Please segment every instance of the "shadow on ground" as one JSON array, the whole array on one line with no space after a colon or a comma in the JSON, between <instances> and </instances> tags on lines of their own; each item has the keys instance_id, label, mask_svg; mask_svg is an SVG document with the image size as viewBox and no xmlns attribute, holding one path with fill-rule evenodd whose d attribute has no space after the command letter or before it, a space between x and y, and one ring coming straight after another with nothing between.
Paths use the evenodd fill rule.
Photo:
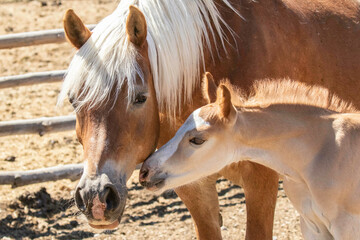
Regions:
<instances>
[{"instance_id":1,"label":"shadow on ground","mask_svg":"<svg viewBox=\"0 0 360 240\"><path fill-rule=\"evenodd\" d=\"M73 201L71 197L65 198L53 198L46 190L46 188L42 188L38 191L32 193L26 192L13 201L6 205L8 215L4 216L0 216L0 238L7 237L15 239L20 239L24 237L31 238L47 237L58 239L82 239L94 237L94 233L90 231L86 231L77 229L80 224L75 220L78 213ZM129 190L129 195L128 204L126 212L123 216L121 224L135 223L139 226L157 225L165 222L164 217L171 214L175 216L176 221L185 221L191 217L187 209L180 199L174 191L168 191L159 196L155 196L148 192L144 191L144 194L139 196L139 191L143 190L143 187L135 183ZM216 182L219 184L228 184L228 187L221 189L218 194L219 199L237 200L235 202L221 205L221 208L245 203L245 197L240 187L232 185L226 180L221 179ZM115 231L105 231L104 234L111 234ZM156 216L156 220L152 219Z\"/></svg>"}]
</instances>

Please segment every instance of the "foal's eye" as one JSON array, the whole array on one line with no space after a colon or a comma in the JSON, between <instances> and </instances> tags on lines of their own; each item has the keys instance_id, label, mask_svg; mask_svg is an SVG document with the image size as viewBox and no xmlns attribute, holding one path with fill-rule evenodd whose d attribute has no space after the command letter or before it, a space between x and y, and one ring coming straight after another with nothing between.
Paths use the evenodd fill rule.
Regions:
<instances>
[{"instance_id":1,"label":"foal's eye","mask_svg":"<svg viewBox=\"0 0 360 240\"><path fill-rule=\"evenodd\" d=\"M200 145L204 143L205 141L205 140L198 138L195 137L191 139L190 138L189 142L196 145Z\"/></svg>"},{"instance_id":2,"label":"foal's eye","mask_svg":"<svg viewBox=\"0 0 360 240\"><path fill-rule=\"evenodd\" d=\"M138 95L137 95L134 101L134 104L142 104L146 102L147 98L145 95L141 94L140 94Z\"/></svg>"}]
</instances>

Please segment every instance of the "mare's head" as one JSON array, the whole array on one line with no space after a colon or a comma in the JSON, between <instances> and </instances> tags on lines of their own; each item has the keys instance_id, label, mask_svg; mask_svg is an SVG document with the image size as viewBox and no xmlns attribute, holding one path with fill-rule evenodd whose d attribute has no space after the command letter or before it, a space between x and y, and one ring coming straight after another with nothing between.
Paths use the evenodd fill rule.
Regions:
<instances>
[{"instance_id":1,"label":"mare's head","mask_svg":"<svg viewBox=\"0 0 360 240\"><path fill-rule=\"evenodd\" d=\"M145 161L140 171L140 183L145 186L150 190L161 191L186 184L212 174L222 169L233 156L233 133L232 128L236 121L237 113L231 101L231 96L230 92L226 86L222 84L216 89L216 86L211 75L207 73L204 78L203 83L203 95L208 100L209 104L194 111L180 128L174 137Z\"/></svg>"},{"instance_id":2,"label":"mare's head","mask_svg":"<svg viewBox=\"0 0 360 240\"><path fill-rule=\"evenodd\" d=\"M147 26L144 16L136 7L130 6L127 16L126 21L113 23L114 18L107 18L96 27L92 33L88 30L81 20L72 10L68 10L64 18L64 27L67 39L78 50L70 66L61 92L59 102L68 96L76 112L76 134L84 150L84 171L75 193L75 201L78 208L84 213L92 227L110 229L118 225L125 206L127 195L126 182L138 164L144 161L156 148L159 128L159 117L154 86L148 54L147 33ZM122 25L124 29L115 31L107 28L113 24Z\"/></svg>"}]
</instances>

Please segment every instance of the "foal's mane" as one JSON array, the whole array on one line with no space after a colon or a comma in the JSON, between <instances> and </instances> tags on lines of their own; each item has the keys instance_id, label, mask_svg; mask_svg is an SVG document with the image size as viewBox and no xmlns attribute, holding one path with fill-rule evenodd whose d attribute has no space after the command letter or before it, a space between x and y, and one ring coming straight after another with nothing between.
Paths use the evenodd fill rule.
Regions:
<instances>
[{"instance_id":1,"label":"foal's mane","mask_svg":"<svg viewBox=\"0 0 360 240\"><path fill-rule=\"evenodd\" d=\"M128 102L132 101L135 95L135 84L137 75L143 78L142 72L136 61L136 49L128 42L125 25L130 5L136 5L144 14L147 22L148 30L147 38L149 58L158 102L160 111L166 110L168 114L173 115L179 110L182 103L191 100L194 87L199 81L201 67L204 62L204 48L207 47L211 52L226 51L224 42L228 40L224 34L223 25L231 34L232 31L222 18L214 0L121 0L116 10L97 25L88 41L83 45L74 57L70 65L60 94L58 103L62 103L67 96L72 99L76 112L84 107L95 108L115 99L109 98L116 88L115 97L117 97L121 87L126 83L128 90ZM236 11L228 0L222 0L232 11ZM211 41L217 43L216 49L212 49Z\"/></svg>"},{"instance_id":2,"label":"foal's mane","mask_svg":"<svg viewBox=\"0 0 360 240\"><path fill-rule=\"evenodd\" d=\"M232 103L237 107L260 107L278 104L301 105L307 105L326 109L337 112L355 112L359 111L350 103L342 100L339 97L332 93L326 88L319 86L312 86L299 82L286 79L274 80L267 79L263 80L259 80L254 82L249 95L247 95L240 89L233 85L228 80L224 80L220 83L225 85L230 90Z\"/></svg>"}]
</instances>

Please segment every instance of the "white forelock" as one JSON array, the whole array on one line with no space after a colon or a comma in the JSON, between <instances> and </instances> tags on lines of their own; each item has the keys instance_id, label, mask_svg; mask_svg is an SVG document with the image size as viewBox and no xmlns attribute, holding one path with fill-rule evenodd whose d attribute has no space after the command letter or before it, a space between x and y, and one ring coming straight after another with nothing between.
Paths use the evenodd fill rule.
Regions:
<instances>
[{"instance_id":1,"label":"white forelock","mask_svg":"<svg viewBox=\"0 0 360 240\"><path fill-rule=\"evenodd\" d=\"M126 0L122 0L116 10L97 25L90 38L76 54L69 67L59 98L59 104L63 102L67 95L72 98L78 110L85 106L92 108L108 102L110 94L114 86L119 90L127 80L129 102L134 97L135 81L137 74L142 78L142 73L136 62L136 49L127 40L125 24L130 5L136 5L144 13L147 23L148 34L147 39L149 47L149 57L160 111L166 110L168 114L176 114L184 101L190 101L194 87L200 77L201 63L204 59L204 45L211 50L210 38L214 39L218 34L222 50L225 51L224 42L225 38L221 23L231 32L233 32L223 20L213 0ZM227 0L222 0L231 10L236 11Z\"/></svg>"}]
</instances>

